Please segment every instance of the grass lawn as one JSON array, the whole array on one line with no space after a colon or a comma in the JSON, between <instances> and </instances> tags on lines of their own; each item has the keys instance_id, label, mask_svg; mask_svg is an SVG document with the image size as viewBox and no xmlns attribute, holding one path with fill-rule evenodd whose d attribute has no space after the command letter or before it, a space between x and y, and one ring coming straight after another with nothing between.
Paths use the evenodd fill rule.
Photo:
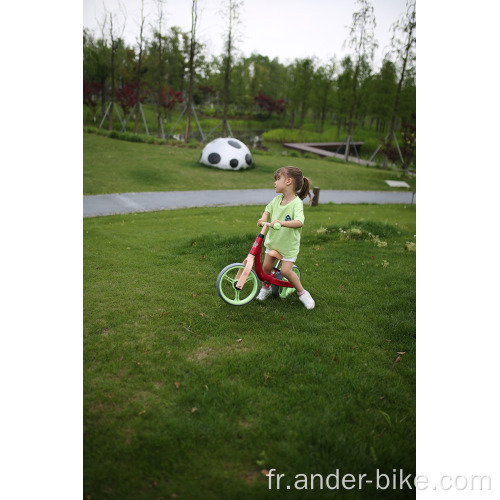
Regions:
<instances>
[{"instance_id":1,"label":"grass lawn","mask_svg":"<svg viewBox=\"0 0 500 500\"><path fill-rule=\"evenodd\" d=\"M244 171L230 172L204 166L198 163L201 153L201 149L167 146L162 146L116 140L88 133L83 133L83 177L84 195L130 192L221 189L251 189L272 188L273 174L277 168L288 165L298 166L314 185L324 189L347 190L378 190L395 191L384 180L398 179L399 173L323 159L298 158L267 154L254 154L255 168ZM416 179L405 179L414 192Z\"/></svg>"},{"instance_id":2,"label":"grass lawn","mask_svg":"<svg viewBox=\"0 0 500 500\"><path fill-rule=\"evenodd\" d=\"M263 211L257 207L187 209L84 219L84 499L167 499L360 498L414 498L414 490L376 490L374 485L348 491L312 490L287 489L296 474L363 474L374 480L377 470L392 477L393 469L404 469L405 475L415 473L415 352L415 206L329 205L305 208L306 221L297 265L302 269L302 282L316 300L316 309L307 312L295 294L284 300L272 298L240 307L227 306L217 295L215 284L218 273L226 264L243 261L258 232L256 222ZM270 489L262 470L275 468L282 475L281 490ZM164 148L143 146L145 155L165 154ZM176 151L188 166L190 151ZM108 141L120 148L137 146Z\"/></svg>"}]
</instances>

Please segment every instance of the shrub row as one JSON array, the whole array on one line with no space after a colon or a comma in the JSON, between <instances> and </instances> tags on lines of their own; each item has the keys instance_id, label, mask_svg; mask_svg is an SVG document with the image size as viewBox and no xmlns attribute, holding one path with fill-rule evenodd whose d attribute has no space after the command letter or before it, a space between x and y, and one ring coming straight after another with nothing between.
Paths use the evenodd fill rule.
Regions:
<instances>
[{"instance_id":1,"label":"shrub row","mask_svg":"<svg viewBox=\"0 0 500 500\"><path fill-rule=\"evenodd\" d=\"M173 139L165 139L143 134L136 134L129 132L121 132L114 130L108 130L100 129L96 127L84 126L83 131L87 133L92 133L110 138L132 142L162 145L166 145L185 146L184 142ZM200 143L194 139L189 139L189 140L186 146L190 148L195 148L202 147Z\"/></svg>"}]
</instances>

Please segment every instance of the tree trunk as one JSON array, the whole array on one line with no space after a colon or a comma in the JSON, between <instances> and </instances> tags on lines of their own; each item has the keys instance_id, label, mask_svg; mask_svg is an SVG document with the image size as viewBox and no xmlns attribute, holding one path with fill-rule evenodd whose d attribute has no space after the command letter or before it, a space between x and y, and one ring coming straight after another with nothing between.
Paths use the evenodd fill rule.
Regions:
<instances>
[{"instance_id":1,"label":"tree trunk","mask_svg":"<svg viewBox=\"0 0 500 500\"><path fill-rule=\"evenodd\" d=\"M115 51L114 47L114 43L112 40L111 61L111 94L110 98L111 104L109 112L109 130L113 130L113 119L115 88L115 80L114 76L115 72L114 63L114 57Z\"/></svg>"},{"instance_id":2,"label":"tree trunk","mask_svg":"<svg viewBox=\"0 0 500 500\"><path fill-rule=\"evenodd\" d=\"M345 151L345 161L348 161L349 156L349 152L350 148L351 138L350 134L348 134L346 142Z\"/></svg>"},{"instance_id":3,"label":"tree trunk","mask_svg":"<svg viewBox=\"0 0 500 500\"><path fill-rule=\"evenodd\" d=\"M187 103L186 126L184 142L187 144L189 137L190 133L190 129L192 106L193 85L194 69L194 41L192 40L190 52L189 71L188 97Z\"/></svg>"},{"instance_id":4,"label":"tree trunk","mask_svg":"<svg viewBox=\"0 0 500 500\"><path fill-rule=\"evenodd\" d=\"M197 20L197 0L192 0L192 20L191 35L190 46L189 69L188 96L187 104L186 127L184 141L186 145L189 138L190 132L190 128L192 107L193 91L194 69L195 45L196 26Z\"/></svg>"},{"instance_id":5,"label":"tree trunk","mask_svg":"<svg viewBox=\"0 0 500 500\"><path fill-rule=\"evenodd\" d=\"M162 138L163 137L162 130L162 126L161 119L162 121L161 114L158 113L157 118L157 123L158 129L157 136L158 138Z\"/></svg>"},{"instance_id":6,"label":"tree trunk","mask_svg":"<svg viewBox=\"0 0 500 500\"><path fill-rule=\"evenodd\" d=\"M227 137L227 121L228 117L229 95L229 83L230 77L229 79L230 65L230 38L228 41L228 49L225 70L224 76L223 111L223 116L222 133L223 137Z\"/></svg>"},{"instance_id":7,"label":"tree trunk","mask_svg":"<svg viewBox=\"0 0 500 500\"><path fill-rule=\"evenodd\" d=\"M105 107L106 101L105 83L105 79L104 76L101 80L102 87L101 92L101 117L103 118L106 111L106 105Z\"/></svg>"},{"instance_id":8,"label":"tree trunk","mask_svg":"<svg viewBox=\"0 0 500 500\"><path fill-rule=\"evenodd\" d=\"M323 98L322 108L320 116L320 133L323 133L324 129L324 124L326 116L327 105L328 95L328 86L325 86L325 90Z\"/></svg>"},{"instance_id":9,"label":"tree trunk","mask_svg":"<svg viewBox=\"0 0 500 500\"><path fill-rule=\"evenodd\" d=\"M349 159L349 143L351 136L353 132L353 119L355 114L356 98L356 94L357 82L359 71L360 61L357 62L353 79L352 96L352 100L350 109L349 113L348 128L348 141L346 147L344 160L347 162Z\"/></svg>"},{"instance_id":10,"label":"tree trunk","mask_svg":"<svg viewBox=\"0 0 500 500\"><path fill-rule=\"evenodd\" d=\"M390 130L389 135L389 139L387 144L388 150L391 146L392 142L392 137L394 133L394 129L396 120L396 114L398 109L400 96L403 82L405 74L406 67L409 55L413 41L412 40L412 36L414 25L410 24L408 36L408 42L405 49L405 55L403 61L403 65L396 95L395 100L391 122ZM383 168L387 169L389 159L387 153L384 158Z\"/></svg>"}]
</instances>

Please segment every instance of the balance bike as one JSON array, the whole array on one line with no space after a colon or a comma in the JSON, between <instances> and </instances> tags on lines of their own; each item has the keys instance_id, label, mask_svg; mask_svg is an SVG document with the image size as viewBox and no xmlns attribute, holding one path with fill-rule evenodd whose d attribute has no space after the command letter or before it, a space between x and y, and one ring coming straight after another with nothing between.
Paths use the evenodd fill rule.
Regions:
<instances>
[{"instance_id":1,"label":"balance bike","mask_svg":"<svg viewBox=\"0 0 500 500\"><path fill-rule=\"evenodd\" d=\"M262 224L262 229L255 241L246 259L241 263L233 263L228 265L221 270L217 279L216 286L219 296L227 303L234 306L239 306L247 304L256 297L259 291L259 284L258 279L268 282L268 286L272 287L272 296L285 298L296 290L292 285L282 274L280 268L282 257L280 253L275 250L270 251L270 255L278 259L270 274L265 273L262 266L262 246L265 234L268 228L271 224L266 222ZM301 274L299 268L293 264L292 270L298 275L299 279ZM277 230L281 229L281 224L275 223L272 229ZM255 263L255 271L253 268Z\"/></svg>"}]
</instances>

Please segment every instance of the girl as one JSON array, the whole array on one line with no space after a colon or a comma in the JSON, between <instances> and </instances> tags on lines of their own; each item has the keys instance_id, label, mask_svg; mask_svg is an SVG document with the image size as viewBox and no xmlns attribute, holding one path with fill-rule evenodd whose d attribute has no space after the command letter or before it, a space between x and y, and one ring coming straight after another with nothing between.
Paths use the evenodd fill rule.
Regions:
<instances>
[{"instance_id":1,"label":"girl","mask_svg":"<svg viewBox=\"0 0 500 500\"><path fill-rule=\"evenodd\" d=\"M298 294L299 298L308 310L314 308L315 303L309 292L304 289L298 276L293 272L292 267L299 253L301 232L304 221L303 204L302 200L309 195L311 205L310 180L304 176L298 168L289 166L280 168L276 171L274 176L275 180L274 185L276 193L280 193L266 207L262 216L256 224L260 226L267 221L269 214L273 224L279 222L282 227L280 231L267 231L264 244L266 248L263 269L266 274L270 274L276 259L271 253L273 250L279 252L282 256L281 272L286 279L292 283ZM264 283L257 298L259 300L265 300L271 293L271 287L269 283Z\"/></svg>"}]
</instances>

